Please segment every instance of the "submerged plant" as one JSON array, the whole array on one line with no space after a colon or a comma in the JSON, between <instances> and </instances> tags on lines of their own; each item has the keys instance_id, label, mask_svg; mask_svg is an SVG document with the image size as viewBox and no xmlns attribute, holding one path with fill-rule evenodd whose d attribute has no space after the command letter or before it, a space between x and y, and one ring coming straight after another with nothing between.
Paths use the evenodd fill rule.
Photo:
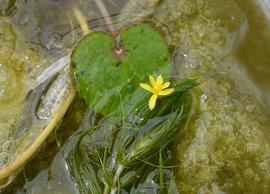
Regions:
<instances>
[{"instance_id":1,"label":"submerged plant","mask_svg":"<svg viewBox=\"0 0 270 194\"><path fill-rule=\"evenodd\" d=\"M162 97L158 102L158 107L151 111L147 105L149 96L146 92L140 89L135 90L133 97L129 99L130 104L122 104L122 117L104 117L97 125L81 134L73 151L73 157L71 164L75 180L81 193L91 193L95 194L102 193L119 193L124 190L130 193L163 193L168 191L173 177L173 173L170 168L166 169L170 156L170 144L177 136L181 128L185 123L190 109L191 103L189 95L186 91L195 86L197 82L188 79L173 83L175 90L171 95ZM151 192L145 188L145 184L149 183L149 178L154 184Z\"/></svg>"}]
</instances>

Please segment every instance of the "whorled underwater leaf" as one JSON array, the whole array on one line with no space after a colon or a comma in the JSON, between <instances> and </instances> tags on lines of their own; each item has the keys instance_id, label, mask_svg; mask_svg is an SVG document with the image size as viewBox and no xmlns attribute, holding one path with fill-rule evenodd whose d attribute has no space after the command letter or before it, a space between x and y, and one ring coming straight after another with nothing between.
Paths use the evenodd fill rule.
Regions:
<instances>
[{"instance_id":1,"label":"whorled underwater leaf","mask_svg":"<svg viewBox=\"0 0 270 194\"><path fill-rule=\"evenodd\" d=\"M159 100L155 109L151 111L147 106L149 95L142 88L137 88L133 93L132 97L123 103L122 107L123 115L116 117L106 117L95 125L93 129L85 131L76 144L76 148L73 153L75 157L69 163L72 170L74 178L80 190L89 193L112 193L114 194L124 190L131 193L146 193L150 190L145 190L145 186L149 186L148 182L155 179L155 184L151 186L153 191L159 188L159 193L163 193L163 191L168 191L173 177L169 169L165 169L170 156L170 144L175 140L188 117L191 106L191 101L190 94L186 92L198 84L193 80L187 79L182 81L178 81L174 83L175 91L171 95L165 96ZM79 175L83 175L83 177L89 177L84 180ZM84 182L88 182L87 186Z\"/></svg>"},{"instance_id":2,"label":"whorled underwater leaf","mask_svg":"<svg viewBox=\"0 0 270 194\"><path fill-rule=\"evenodd\" d=\"M84 99L88 106L105 115L106 115L118 108L121 101L126 96L130 95L140 82L145 82L148 78L148 74L159 73L168 74L169 71L170 55L168 48L164 39L157 31L150 26L143 24L138 24L129 27L121 31L118 37L113 37L109 33L103 32L93 32L81 39L72 53L71 62L71 70L75 77L76 86L80 96Z\"/></svg>"}]
</instances>

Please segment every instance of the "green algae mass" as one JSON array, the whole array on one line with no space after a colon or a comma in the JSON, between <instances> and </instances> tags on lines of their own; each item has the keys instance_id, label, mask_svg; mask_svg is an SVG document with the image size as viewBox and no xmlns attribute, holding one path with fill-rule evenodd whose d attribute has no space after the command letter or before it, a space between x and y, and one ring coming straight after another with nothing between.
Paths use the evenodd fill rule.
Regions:
<instances>
[{"instance_id":1,"label":"green algae mass","mask_svg":"<svg viewBox=\"0 0 270 194\"><path fill-rule=\"evenodd\" d=\"M256 99L252 96L246 94L242 91L239 91L229 78L230 74L221 75L217 73L213 76L206 76L201 80L201 84L199 88L195 89L195 98L194 113L189 124L178 141L176 161L180 164L177 174L180 190L184 193L270 193L270 163L269 140L269 133L267 129L266 113Z\"/></svg>"},{"instance_id":2,"label":"green algae mass","mask_svg":"<svg viewBox=\"0 0 270 194\"><path fill-rule=\"evenodd\" d=\"M8 162L9 158L10 151L13 141L10 139L13 131L14 127L16 121L19 117L18 113L20 112L21 106L22 97L17 97L22 95L22 77L21 73L16 71L16 63L12 63L13 55L15 51L16 40L16 36L14 30L10 24L4 21L0 21L0 31L1 29L0 38L0 99L0 107L1 105L0 114L0 144L1 142L0 151L0 168Z\"/></svg>"},{"instance_id":3,"label":"green algae mass","mask_svg":"<svg viewBox=\"0 0 270 194\"><path fill-rule=\"evenodd\" d=\"M143 1L129 2L125 9L134 14L133 22L144 20L153 22L163 33L175 52L175 77L189 76L198 78L200 84L193 93L194 103L189 125L183 131L177 141L175 155L175 163L180 166L175 170L179 192L187 194L230 193L234 194L245 193L261 193L265 194L270 193L270 154L269 114L253 89L250 79L246 79L244 71L240 70L242 66L232 54L242 37L246 27L245 17L241 10L234 1L192 0ZM137 14L136 10L140 7L148 8L146 12ZM150 17L154 12L154 18Z\"/></svg>"},{"instance_id":4,"label":"green algae mass","mask_svg":"<svg viewBox=\"0 0 270 194\"><path fill-rule=\"evenodd\" d=\"M18 147L17 142L24 136L15 137L16 128L23 117L23 108L27 94L36 74L35 70L35 66L40 60L40 56L31 49L26 47L22 42L21 38L11 24L7 21L1 18L0 23L0 108L0 169L11 162L15 157L15 151Z\"/></svg>"}]
</instances>

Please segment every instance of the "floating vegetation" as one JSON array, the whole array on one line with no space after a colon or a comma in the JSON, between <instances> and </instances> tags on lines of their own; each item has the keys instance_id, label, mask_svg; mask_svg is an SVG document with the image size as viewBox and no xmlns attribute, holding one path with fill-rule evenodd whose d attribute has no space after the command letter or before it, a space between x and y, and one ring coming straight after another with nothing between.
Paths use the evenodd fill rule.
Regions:
<instances>
[{"instance_id":1,"label":"floating vegetation","mask_svg":"<svg viewBox=\"0 0 270 194\"><path fill-rule=\"evenodd\" d=\"M171 71L169 50L163 37L151 26L144 24L136 24L122 30L116 38L104 32L93 32L81 39L72 53L71 62L71 72L73 73L77 90L88 106L96 111L100 117L91 128L82 132L79 136L77 142L68 159L74 179L81 193L91 193L95 194L102 193L119 193L123 190L130 193L162 193L169 190L170 184L174 178L173 172L166 168L170 158L170 145L178 135L180 129L184 126L191 107L191 97L185 92L198 84L193 80L177 80L172 83L168 82L163 83L162 73L168 76ZM149 76L152 87L140 82L145 82ZM142 89L139 85L153 93L152 98L149 93ZM150 74L159 74L156 78ZM148 186L151 182L156 184ZM171 88L166 90L171 84ZM160 98L157 102L158 95Z\"/></svg>"},{"instance_id":2,"label":"floating vegetation","mask_svg":"<svg viewBox=\"0 0 270 194\"><path fill-rule=\"evenodd\" d=\"M106 115L112 112L118 107L121 99L125 99L125 96L132 95L134 89L138 87L138 83L146 81L149 74L156 73L161 73L168 75L170 68L167 67L171 60L168 48L164 39L158 32L148 25L142 24L138 24L122 30L117 38L113 38L110 34L103 32L93 32L81 39L72 53L71 62L71 70L74 75L77 89L80 95L85 101L88 106Z\"/></svg>"}]
</instances>

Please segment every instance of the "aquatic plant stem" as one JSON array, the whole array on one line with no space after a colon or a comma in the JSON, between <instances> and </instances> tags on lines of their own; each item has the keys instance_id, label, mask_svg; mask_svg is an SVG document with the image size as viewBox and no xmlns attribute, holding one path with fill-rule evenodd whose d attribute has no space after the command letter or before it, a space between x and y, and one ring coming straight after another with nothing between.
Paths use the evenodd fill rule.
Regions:
<instances>
[{"instance_id":1,"label":"aquatic plant stem","mask_svg":"<svg viewBox=\"0 0 270 194\"><path fill-rule=\"evenodd\" d=\"M73 11L77 19L84 34L84 35L88 35L86 34L90 33L90 31L87 21L82 13L78 7L74 6L73 9Z\"/></svg>"},{"instance_id":2,"label":"aquatic plant stem","mask_svg":"<svg viewBox=\"0 0 270 194\"><path fill-rule=\"evenodd\" d=\"M119 183L119 179L121 174L124 169L124 166L120 164L117 166L117 167L114 178L113 179L113 186L115 186L114 188L113 187L110 194L116 194L117 192L117 188L119 188L120 185L118 185ZM116 186L117 185L117 187Z\"/></svg>"},{"instance_id":3,"label":"aquatic plant stem","mask_svg":"<svg viewBox=\"0 0 270 194\"><path fill-rule=\"evenodd\" d=\"M113 24L113 23L110 16L109 15L109 14L102 0L95 0L95 2L97 6L100 11L101 14L104 19L106 24L108 27L108 28L113 36L116 36L117 35L117 31L114 25Z\"/></svg>"},{"instance_id":4,"label":"aquatic plant stem","mask_svg":"<svg viewBox=\"0 0 270 194\"><path fill-rule=\"evenodd\" d=\"M108 194L109 192L109 188L108 184L105 184L105 185L104 189L103 194Z\"/></svg>"},{"instance_id":5,"label":"aquatic plant stem","mask_svg":"<svg viewBox=\"0 0 270 194\"><path fill-rule=\"evenodd\" d=\"M95 2L98 8L99 9L102 16L105 21L106 25L107 25L110 32L111 32L112 36L116 37L118 34L118 33L114 25L113 24L112 20L102 0L95 0ZM122 60L124 54L124 50L121 48L119 47L114 50L115 57L120 61Z\"/></svg>"}]
</instances>

